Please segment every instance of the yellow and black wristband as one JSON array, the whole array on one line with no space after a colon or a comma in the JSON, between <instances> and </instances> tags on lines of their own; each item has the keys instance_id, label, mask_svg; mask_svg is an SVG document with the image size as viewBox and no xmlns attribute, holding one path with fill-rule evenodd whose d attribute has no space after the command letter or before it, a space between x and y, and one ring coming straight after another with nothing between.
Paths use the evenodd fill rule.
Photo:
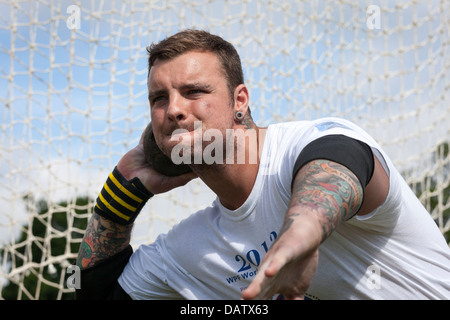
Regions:
<instances>
[{"instance_id":1,"label":"yellow and black wristband","mask_svg":"<svg viewBox=\"0 0 450 320\"><path fill-rule=\"evenodd\" d=\"M113 171L109 176L104 185L96 201L96 205L94 211L101 216L120 224L125 225L133 223L139 213L148 200L154 195L147 190L137 177L130 180L127 180L121 175L116 166Z\"/></svg>"}]
</instances>

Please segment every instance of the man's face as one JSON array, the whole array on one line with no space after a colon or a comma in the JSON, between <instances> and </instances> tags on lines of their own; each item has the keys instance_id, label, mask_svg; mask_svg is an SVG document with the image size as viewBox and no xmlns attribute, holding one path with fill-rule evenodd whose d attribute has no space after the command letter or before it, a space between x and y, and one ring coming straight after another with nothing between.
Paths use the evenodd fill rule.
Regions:
<instances>
[{"instance_id":1,"label":"man's face","mask_svg":"<svg viewBox=\"0 0 450 320\"><path fill-rule=\"evenodd\" d=\"M190 139L194 140L194 122L201 121L202 127L202 133L209 129L219 129L225 138L225 130L233 127L234 120L234 110L227 85L227 82L218 59L214 53L191 51L170 60L156 60L150 71L148 81L149 98L152 124L155 138L163 153L170 156L172 148L179 142L171 139L173 131L177 129L185 129L189 131ZM199 133L198 128L195 133Z\"/></svg>"}]
</instances>

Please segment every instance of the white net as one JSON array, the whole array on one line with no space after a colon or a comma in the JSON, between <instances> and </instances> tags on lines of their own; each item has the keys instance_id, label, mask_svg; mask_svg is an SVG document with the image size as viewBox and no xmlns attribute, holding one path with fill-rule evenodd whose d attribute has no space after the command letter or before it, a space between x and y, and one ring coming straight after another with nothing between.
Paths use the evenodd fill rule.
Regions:
<instances>
[{"instance_id":1,"label":"white net","mask_svg":"<svg viewBox=\"0 0 450 320\"><path fill-rule=\"evenodd\" d=\"M88 216L92 213L93 203L107 176L122 155L136 144L149 119L146 82L147 68L146 46L184 28L205 29L222 36L237 46L243 62L246 81L250 91L252 114L259 125L292 120L336 116L354 121L375 137L388 153L430 212L443 233L449 233L450 158L448 153L450 108L450 2L446 0L388 1L308 1L232 0L226 1L190 0L159 1L153 0L109 1L28 1L0 0L0 299L64 299L72 297L74 290L66 285L67 268L75 259ZM200 182L195 181L180 189L154 198L147 204L137 221L132 240L133 245L151 241L159 234L190 213L209 204L215 196Z\"/></svg>"}]
</instances>

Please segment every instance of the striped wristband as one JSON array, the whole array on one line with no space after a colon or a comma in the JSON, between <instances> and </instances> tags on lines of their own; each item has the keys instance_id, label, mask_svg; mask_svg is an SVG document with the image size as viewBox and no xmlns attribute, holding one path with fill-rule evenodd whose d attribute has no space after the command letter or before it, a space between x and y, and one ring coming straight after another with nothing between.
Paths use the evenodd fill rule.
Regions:
<instances>
[{"instance_id":1,"label":"striped wristband","mask_svg":"<svg viewBox=\"0 0 450 320\"><path fill-rule=\"evenodd\" d=\"M126 180L115 167L113 171L109 176L104 185L96 201L96 205L94 211L101 216L120 224L125 225L133 223L139 213L147 201L149 199L154 195L147 190L137 177L130 180Z\"/></svg>"}]
</instances>

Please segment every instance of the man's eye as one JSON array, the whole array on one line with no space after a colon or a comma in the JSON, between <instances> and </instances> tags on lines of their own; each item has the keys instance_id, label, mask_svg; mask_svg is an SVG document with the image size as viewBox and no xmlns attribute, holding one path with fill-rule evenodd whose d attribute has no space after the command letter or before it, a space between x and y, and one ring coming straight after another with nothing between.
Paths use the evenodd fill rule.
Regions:
<instances>
[{"instance_id":1,"label":"man's eye","mask_svg":"<svg viewBox=\"0 0 450 320\"><path fill-rule=\"evenodd\" d=\"M158 96L154 98L153 98L151 102L152 104L152 105L156 103L165 99L165 97L163 96Z\"/></svg>"},{"instance_id":2,"label":"man's eye","mask_svg":"<svg viewBox=\"0 0 450 320\"><path fill-rule=\"evenodd\" d=\"M188 91L188 94L197 94L202 93L204 92L200 89L192 89Z\"/></svg>"}]
</instances>

